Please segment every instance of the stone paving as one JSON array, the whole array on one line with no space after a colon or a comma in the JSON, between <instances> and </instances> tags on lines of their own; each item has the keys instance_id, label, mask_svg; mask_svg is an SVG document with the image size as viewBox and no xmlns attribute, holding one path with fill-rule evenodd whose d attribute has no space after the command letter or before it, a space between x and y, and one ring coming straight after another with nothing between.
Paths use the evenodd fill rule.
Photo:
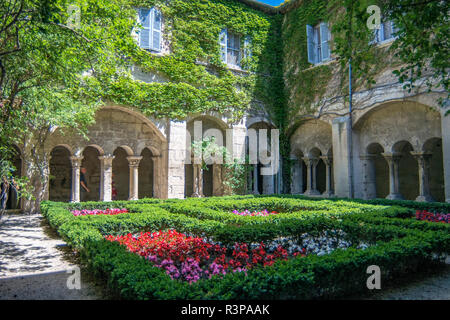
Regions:
<instances>
[{"instance_id":1,"label":"stone paving","mask_svg":"<svg viewBox=\"0 0 450 320\"><path fill-rule=\"evenodd\" d=\"M43 223L43 218L39 215L28 215L19 214L3 216L0 222L0 299L100 299L102 294L100 289L90 281L83 281L83 278L88 278L81 271L81 290L70 290L67 286L67 280L72 275L67 272L76 266L69 250L65 247L65 243L55 235L49 227Z\"/></svg>"}]
</instances>

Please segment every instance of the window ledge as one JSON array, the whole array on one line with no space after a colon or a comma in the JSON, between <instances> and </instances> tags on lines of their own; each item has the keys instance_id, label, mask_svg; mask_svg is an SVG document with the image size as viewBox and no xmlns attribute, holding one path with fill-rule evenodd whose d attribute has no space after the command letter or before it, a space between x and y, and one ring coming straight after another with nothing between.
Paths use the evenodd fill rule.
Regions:
<instances>
[{"instance_id":1,"label":"window ledge","mask_svg":"<svg viewBox=\"0 0 450 320\"><path fill-rule=\"evenodd\" d=\"M324 66L329 65L337 61L335 58L330 58L332 59L329 59L325 61L312 65L308 68L303 70L304 71L312 69L316 67Z\"/></svg>"},{"instance_id":2,"label":"window ledge","mask_svg":"<svg viewBox=\"0 0 450 320\"><path fill-rule=\"evenodd\" d=\"M375 47L381 48L386 47L392 44L397 38L395 37L393 38L389 38L391 39L384 40L380 42L375 43Z\"/></svg>"}]
</instances>

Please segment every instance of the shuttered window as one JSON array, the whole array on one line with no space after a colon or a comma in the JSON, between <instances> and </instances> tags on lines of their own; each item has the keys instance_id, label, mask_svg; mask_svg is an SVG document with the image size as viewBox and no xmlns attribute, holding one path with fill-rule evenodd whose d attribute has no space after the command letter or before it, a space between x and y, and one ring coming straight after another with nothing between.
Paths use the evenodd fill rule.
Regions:
<instances>
[{"instance_id":1,"label":"shuttered window","mask_svg":"<svg viewBox=\"0 0 450 320\"><path fill-rule=\"evenodd\" d=\"M142 27L139 33L139 46L144 49L151 50L157 52L161 52L162 30L162 15L160 11L155 8L148 9L146 8L139 8L139 21Z\"/></svg>"},{"instance_id":2,"label":"shuttered window","mask_svg":"<svg viewBox=\"0 0 450 320\"><path fill-rule=\"evenodd\" d=\"M237 34L230 32L226 29L222 29L220 35L221 58L222 62L229 65L236 66L240 66L242 57L246 57L251 56L250 49L250 37L246 37L244 40L244 46L245 47L241 48L241 36Z\"/></svg>"},{"instance_id":3,"label":"shuttered window","mask_svg":"<svg viewBox=\"0 0 450 320\"><path fill-rule=\"evenodd\" d=\"M374 43L379 43L381 42L390 40L395 38L396 29L394 23L390 21L384 21L386 22L382 22L379 29L375 29L374 32L375 33L374 38Z\"/></svg>"},{"instance_id":4,"label":"shuttered window","mask_svg":"<svg viewBox=\"0 0 450 320\"><path fill-rule=\"evenodd\" d=\"M307 45L308 61L313 64L317 64L331 59L331 53L329 44L330 38L330 34L328 26L326 23L323 22L315 26L308 25L306 26L307 38Z\"/></svg>"}]
</instances>

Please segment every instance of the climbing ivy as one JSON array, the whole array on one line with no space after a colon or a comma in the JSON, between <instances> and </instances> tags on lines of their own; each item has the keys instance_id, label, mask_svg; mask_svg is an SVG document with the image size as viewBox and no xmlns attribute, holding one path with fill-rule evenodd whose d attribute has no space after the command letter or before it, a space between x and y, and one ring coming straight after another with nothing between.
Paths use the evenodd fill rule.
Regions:
<instances>
[{"instance_id":1,"label":"climbing ivy","mask_svg":"<svg viewBox=\"0 0 450 320\"><path fill-rule=\"evenodd\" d=\"M166 82L150 82L134 81L131 76L119 76L107 74L101 79L89 79L91 88L95 88L93 92L111 101L140 109L146 115L156 117L168 117L172 119L186 118L189 114L213 111L230 116L231 120L240 119L253 103L262 102L270 110L282 108L278 98L270 93L283 89L282 78L276 72L276 68L279 64L281 51L277 46L280 22L279 17L259 11L235 0L173 0L169 2L160 0L131 0L130 5L135 8L142 7L156 7L162 11L164 19L164 41L170 44L170 54L159 55L143 50L136 45L128 49L130 67L137 66L143 71L156 74L167 80ZM242 36L242 48L245 36L250 36L250 55L242 60L242 70L230 70L220 60L219 34L224 27Z\"/></svg>"}]
</instances>

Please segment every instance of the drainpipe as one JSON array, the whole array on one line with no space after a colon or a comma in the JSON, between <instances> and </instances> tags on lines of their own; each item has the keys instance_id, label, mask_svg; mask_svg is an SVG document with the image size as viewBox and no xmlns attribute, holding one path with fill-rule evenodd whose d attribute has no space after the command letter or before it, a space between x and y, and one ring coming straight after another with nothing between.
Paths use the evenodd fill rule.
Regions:
<instances>
[{"instance_id":1,"label":"drainpipe","mask_svg":"<svg viewBox=\"0 0 450 320\"><path fill-rule=\"evenodd\" d=\"M349 160L348 158L349 181L349 194L350 198L354 198L354 193L353 172L353 139L352 135L353 131L352 128L353 124L352 119L352 110L353 112L352 103L352 66L352 60L353 59L349 58L349 121L347 127L347 136L348 152Z\"/></svg>"}]
</instances>

